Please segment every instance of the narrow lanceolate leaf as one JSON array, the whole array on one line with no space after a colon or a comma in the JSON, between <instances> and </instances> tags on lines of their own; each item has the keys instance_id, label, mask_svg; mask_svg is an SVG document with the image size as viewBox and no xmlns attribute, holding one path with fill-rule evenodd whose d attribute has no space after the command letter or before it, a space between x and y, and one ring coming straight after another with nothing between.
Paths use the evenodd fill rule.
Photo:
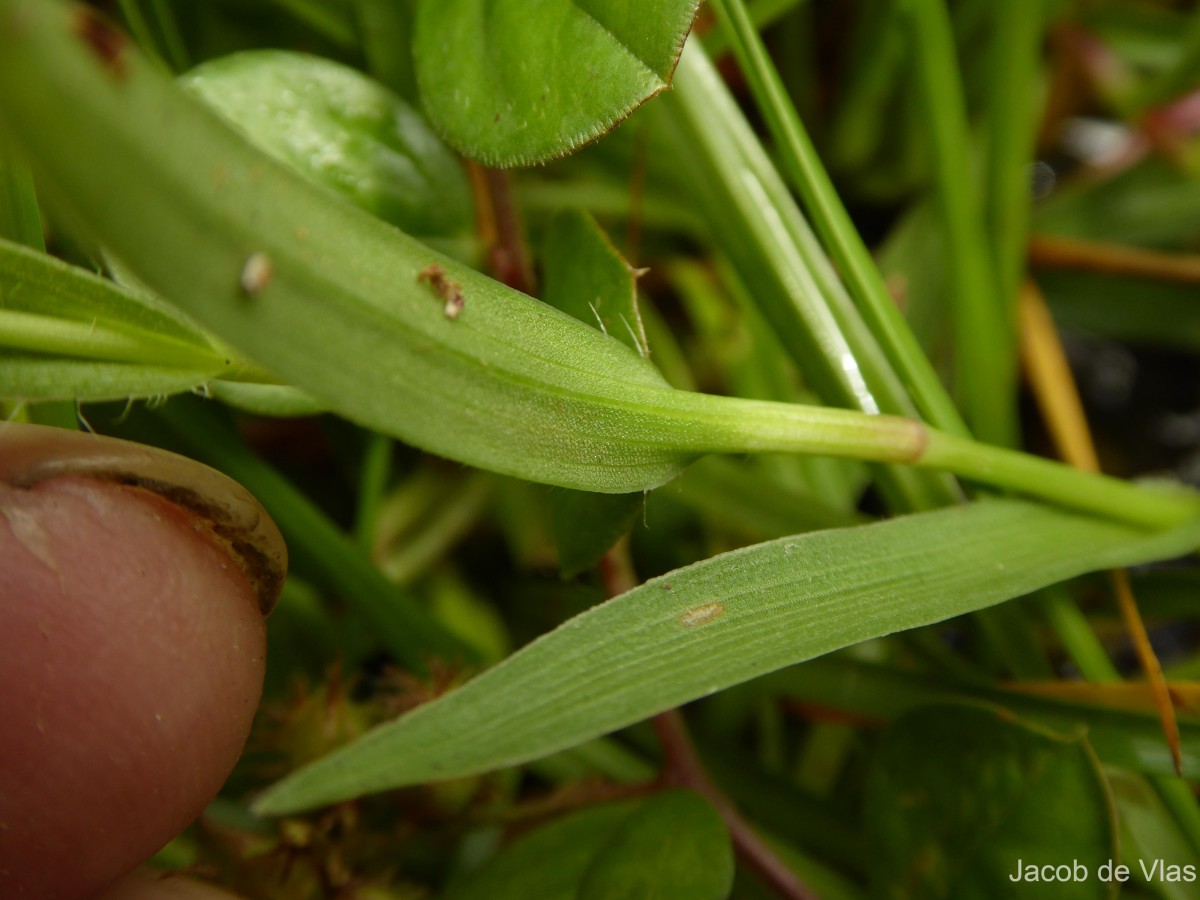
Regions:
<instances>
[{"instance_id":1,"label":"narrow lanceolate leaf","mask_svg":"<svg viewBox=\"0 0 1200 900\"><path fill-rule=\"evenodd\" d=\"M699 0L419 0L414 47L416 73L426 112L449 143L465 155L493 166L529 165L566 154L607 132L641 104L668 86Z\"/></svg>"},{"instance_id":2,"label":"narrow lanceolate leaf","mask_svg":"<svg viewBox=\"0 0 1200 900\"><path fill-rule=\"evenodd\" d=\"M0 239L0 356L0 397L19 400L110 400L161 395L191 390L222 374L232 374L239 364L219 352L196 327L171 311L81 269L63 263L37 251Z\"/></svg>"},{"instance_id":3,"label":"narrow lanceolate leaf","mask_svg":"<svg viewBox=\"0 0 1200 900\"><path fill-rule=\"evenodd\" d=\"M272 376L233 354L194 324L147 293L136 292L34 250L0 239L0 397L25 401L69 400L86 402L163 396L186 391L206 392L219 379L240 379L248 382L230 387L234 403L241 397L296 395L295 390L272 384L252 383L270 380Z\"/></svg>"},{"instance_id":4,"label":"narrow lanceolate leaf","mask_svg":"<svg viewBox=\"0 0 1200 900\"><path fill-rule=\"evenodd\" d=\"M32 178L25 162L0 143L0 238L11 240L44 251L45 246L41 219Z\"/></svg>"},{"instance_id":5,"label":"narrow lanceolate leaf","mask_svg":"<svg viewBox=\"0 0 1200 900\"><path fill-rule=\"evenodd\" d=\"M1018 501L988 501L965 507L920 514L884 523L782 539L718 556L651 581L564 624L458 690L387 725L279 783L259 801L262 813L283 813L399 786L493 770L543 756L756 676L861 641L986 607L1083 572L1173 556L1193 549L1200 538L1200 523L1150 537L1123 527Z\"/></svg>"}]
</instances>

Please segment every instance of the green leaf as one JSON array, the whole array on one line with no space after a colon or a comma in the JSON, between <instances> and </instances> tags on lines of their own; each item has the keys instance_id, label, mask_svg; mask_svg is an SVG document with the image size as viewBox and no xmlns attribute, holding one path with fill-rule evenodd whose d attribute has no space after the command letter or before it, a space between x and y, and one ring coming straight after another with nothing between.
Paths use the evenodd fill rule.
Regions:
<instances>
[{"instance_id":1,"label":"green leaf","mask_svg":"<svg viewBox=\"0 0 1200 900\"><path fill-rule=\"evenodd\" d=\"M909 16L920 97L934 163L935 191L947 251L945 263L952 290L950 295L956 348L955 384L961 394L965 416L973 431L990 444L1013 445L1017 443L1016 395L1016 349L1011 298L1001 297L977 187L971 169L970 133L965 98L948 8L943 0L910 0L905 6Z\"/></svg>"},{"instance_id":2,"label":"green leaf","mask_svg":"<svg viewBox=\"0 0 1200 900\"><path fill-rule=\"evenodd\" d=\"M193 368L156 365L12 355L0 352L0 394L9 399L32 402L63 401L94 402L160 398L176 394L200 390L219 370L208 368Z\"/></svg>"},{"instance_id":3,"label":"green leaf","mask_svg":"<svg viewBox=\"0 0 1200 900\"><path fill-rule=\"evenodd\" d=\"M1164 160L1154 156L1144 162L1097 183L1086 180L1059 190L1035 212L1033 226L1036 231L1103 242L1110 242L1162 249L1191 249L1200 223L1200 181Z\"/></svg>"},{"instance_id":4,"label":"green leaf","mask_svg":"<svg viewBox=\"0 0 1200 900\"><path fill-rule=\"evenodd\" d=\"M1111 771L1108 776L1118 811L1118 819L1121 826L1121 860L1129 869L1135 881L1142 881L1144 872L1160 859L1168 865L1178 865L1195 858L1195 850L1181 832L1171 813L1147 780L1127 772ZM1195 882L1166 881L1161 871L1153 887L1167 900L1192 900L1196 892ZM1180 780L1179 784L1190 793L1188 782Z\"/></svg>"},{"instance_id":5,"label":"green leaf","mask_svg":"<svg viewBox=\"0 0 1200 900\"><path fill-rule=\"evenodd\" d=\"M199 327L145 291L127 288L38 252L0 239L0 359L0 396L31 401L62 400L88 402L162 396L189 391L221 393L234 404L279 414L298 414L315 406L296 390L273 384L255 384L253 380L269 380L272 376L231 353ZM247 379L247 383L218 382L219 378Z\"/></svg>"},{"instance_id":6,"label":"green leaf","mask_svg":"<svg viewBox=\"0 0 1200 900\"><path fill-rule=\"evenodd\" d=\"M1002 711L968 706L930 706L914 712L895 723L881 741L868 774L864 800L868 835L867 853L877 897L898 900L984 900L1020 897L1086 899L1114 897L1117 889L1098 877L1099 867L1117 857L1115 813L1108 788L1083 733L1063 736L1015 720ZM1019 870L1067 865L1068 879L1013 880Z\"/></svg>"},{"instance_id":7,"label":"green leaf","mask_svg":"<svg viewBox=\"0 0 1200 900\"><path fill-rule=\"evenodd\" d=\"M106 280L25 247L0 239L0 348L0 395L21 400L117 400L168 394L195 389L221 374L231 374L239 365L216 349L196 326L149 298L134 294Z\"/></svg>"},{"instance_id":8,"label":"green leaf","mask_svg":"<svg viewBox=\"0 0 1200 900\"><path fill-rule=\"evenodd\" d=\"M1103 273L1047 270L1039 275L1038 285L1043 289L1056 321L1060 326L1091 337L1110 338L1124 342L1190 350L1200 347L1200 318L1197 314L1196 285L1174 283L1169 281L1107 275Z\"/></svg>"},{"instance_id":9,"label":"green leaf","mask_svg":"<svg viewBox=\"0 0 1200 900\"><path fill-rule=\"evenodd\" d=\"M727 897L733 881L733 857L728 833L717 811L703 798L691 791L668 791L654 796L640 806L621 826L591 864L579 887L578 900L620 900L636 897L688 900L720 899Z\"/></svg>"},{"instance_id":10,"label":"green leaf","mask_svg":"<svg viewBox=\"0 0 1200 900\"><path fill-rule=\"evenodd\" d=\"M542 255L543 274L541 296L544 301L581 321L617 339L644 357L649 357L644 329L638 307L635 272L589 213L582 210L566 210L554 217L549 225Z\"/></svg>"},{"instance_id":11,"label":"green leaf","mask_svg":"<svg viewBox=\"0 0 1200 900\"><path fill-rule=\"evenodd\" d=\"M246 51L208 62L186 74L180 81L242 131L257 146L318 183L339 192L364 209L410 233L443 237L469 230L474 222L470 191L463 168L414 110L383 86L345 65L315 56L280 50Z\"/></svg>"},{"instance_id":12,"label":"green leaf","mask_svg":"<svg viewBox=\"0 0 1200 900\"><path fill-rule=\"evenodd\" d=\"M1123 527L1017 501L989 501L870 525L787 538L724 554L655 579L573 619L454 692L372 732L359 741L280 782L260 800L260 811L274 815L374 791L505 767L548 754L761 674L861 641L979 609L1081 573L1176 555L1196 547L1200 523L1151 537Z\"/></svg>"},{"instance_id":13,"label":"green leaf","mask_svg":"<svg viewBox=\"0 0 1200 900\"><path fill-rule=\"evenodd\" d=\"M971 682L948 686L942 677L915 674L910 670L852 661L840 653L770 675L759 682L763 688L781 696L821 705L875 720L891 720L916 707L949 700L984 703L1005 708L1013 714L1063 732L1085 727L1092 747L1104 764L1161 776L1177 777L1157 716L1151 711L1118 710L1094 704L1035 696L1024 692L990 688ZM1200 724L1187 717L1180 717L1184 778L1200 778Z\"/></svg>"},{"instance_id":14,"label":"green leaf","mask_svg":"<svg viewBox=\"0 0 1200 900\"><path fill-rule=\"evenodd\" d=\"M314 415L324 411L326 407L305 393L291 386L230 381L218 379L211 382L206 386L206 394L234 407L258 415L277 417L297 417Z\"/></svg>"},{"instance_id":15,"label":"green leaf","mask_svg":"<svg viewBox=\"0 0 1200 900\"><path fill-rule=\"evenodd\" d=\"M782 343L798 364L812 390L828 404L908 416L915 409L847 292L719 72L695 42L683 53L671 94L655 110L665 124L669 143L665 155L685 181L688 199L703 213L709 231ZM928 508L957 500L958 488L950 481L899 469L879 467L873 471L884 497L898 509Z\"/></svg>"},{"instance_id":16,"label":"green leaf","mask_svg":"<svg viewBox=\"0 0 1200 900\"><path fill-rule=\"evenodd\" d=\"M612 493L639 491L662 484L704 453L785 451L905 463L945 469L1154 527L1177 523L1196 512L1196 498L1151 492L1040 460L938 435L907 419L785 403L765 403L671 389L655 368L623 344L424 246L256 150L195 97L190 97L87 8L37 0L0 0L0 117L33 166L46 203L79 234L100 245L144 284L284 380L351 420L439 455L499 473L566 487Z\"/></svg>"},{"instance_id":17,"label":"green leaf","mask_svg":"<svg viewBox=\"0 0 1200 900\"><path fill-rule=\"evenodd\" d=\"M742 0L716 0L710 5L730 39L735 54L778 147L781 167L803 198L808 213L863 316L923 417L934 425L948 431L965 434L966 427L926 356L922 353L840 199L788 94L781 77L772 63Z\"/></svg>"},{"instance_id":18,"label":"green leaf","mask_svg":"<svg viewBox=\"0 0 1200 900\"><path fill-rule=\"evenodd\" d=\"M568 816L536 830L503 850L476 872L451 888L445 900L472 900L479 897L487 897L493 900L522 900L534 896L548 900L574 900L579 882L595 855L637 808L637 801L629 800L601 805Z\"/></svg>"},{"instance_id":19,"label":"green leaf","mask_svg":"<svg viewBox=\"0 0 1200 900\"><path fill-rule=\"evenodd\" d=\"M493 166L527 166L563 155L605 134L646 100L667 88L699 0L420 0L416 21L414 51L416 73L426 112L448 142L465 155Z\"/></svg>"},{"instance_id":20,"label":"green leaf","mask_svg":"<svg viewBox=\"0 0 1200 900\"><path fill-rule=\"evenodd\" d=\"M629 897L692 900L725 898L733 882L733 860L728 835L716 810L695 792L676 790L659 793L640 801L630 800L596 806L546 825L516 841L449 892L446 900L486 897L490 900L624 900Z\"/></svg>"},{"instance_id":21,"label":"green leaf","mask_svg":"<svg viewBox=\"0 0 1200 900\"><path fill-rule=\"evenodd\" d=\"M155 342L162 347L175 346L180 354L216 356L212 343L200 328L184 316L147 293L139 293L42 253L0 238L0 305L5 310L97 326L134 335L146 342Z\"/></svg>"},{"instance_id":22,"label":"green leaf","mask_svg":"<svg viewBox=\"0 0 1200 900\"><path fill-rule=\"evenodd\" d=\"M33 182L27 164L17 156L0 136L0 239L11 240L41 250L45 249L41 218Z\"/></svg>"},{"instance_id":23,"label":"green leaf","mask_svg":"<svg viewBox=\"0 0 1200 900\"><path fill-rule=\"evenodd\" d=\"M639 493L603 494L555 489L550 496L552 519L560 573L565 578L571 578L593 567L618 540L630 530L643 506L646 495Z\"/></svg>"},{"instance_id":24,"label":"green leaf","mask_svg":"<svg viewBox=\"0 0 1200 900\"><path fill-rule=\"evenodd\" d=\"M645 334L638 308L635 273L588 212L569 210L556 215L549 226L542 256L542 300L625 344L640 355L648 358ZM644 493L606 494L559 490L551 494L554 533L560 572L567 579L592 567L632 525L644 501Z\"/></svg>"}]
</instances>

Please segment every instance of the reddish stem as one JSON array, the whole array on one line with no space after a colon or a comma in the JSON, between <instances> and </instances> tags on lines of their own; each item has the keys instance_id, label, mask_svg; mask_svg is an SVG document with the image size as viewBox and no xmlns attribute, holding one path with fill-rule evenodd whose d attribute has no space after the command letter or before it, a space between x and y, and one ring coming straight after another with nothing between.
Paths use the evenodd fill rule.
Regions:
<instances>
[{"instance_id":1,"label":"reddish stem","mask_svg":"<svg viewBox=\"0 0 1200 900\"><path fill-rule=\"evenodd\" d=\"M747 866L754 870L784 900L817 900L817 896L799 880L795 874L774 852L742 817L729 799L711 782L695 751L682 716L678 710L669 710L654 717L653 724L664 755L663 781L668 784L688 788L704 796L719 812L729 832L735 852Z\"/></svg>"},{"instance_id":2,"label":"reddish stem","mask_svg":"<svg viewBox=\"0 0 1200 900\"><path fill-rule=\"evenodd\" d=\"M531 258L525 241L523 227L512 194L510 179L506 171L488 168L468 160L467 167L476 213L478 235L486 249L488 270L498 281L532 296L536 296L536 286Z\"/></svg>"}]
</instances>

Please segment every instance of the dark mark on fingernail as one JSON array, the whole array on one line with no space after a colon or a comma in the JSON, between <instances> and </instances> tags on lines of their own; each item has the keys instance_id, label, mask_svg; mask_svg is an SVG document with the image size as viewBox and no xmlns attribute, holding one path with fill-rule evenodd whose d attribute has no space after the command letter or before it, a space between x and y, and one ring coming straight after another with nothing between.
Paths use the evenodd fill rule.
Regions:
<instances>
[{"instance_id":1,"label":"dark mark on fingernail","mask_svg":"<svg viewBox=\"0 0 1200 900\"><path fill-rule=\"evenodd\" d=\"M95 480L145 490L186 510L200 524L215 543L225 550L243 572L255 593L262 615L267 616L276 605L286 574L286 568L262 541L254 540L256 523L239 522L227 509L209 500L201 493L190 488L116 469L106 470L92 468L85 472L55 471L45 472L33 477L19 476L12 479L12 487L28 489L52 477L79 473Z\"/></svg>"},{"instance_id":2,"label":"dark mark on fingernail","mask_svg":"<svg viewBox=\"0 0 1200 900\"><path fill-rule=\"evenodd\" d=\"M225 509L209 501L201 494L189 488L149 479L130 473L114 473L112 479L116 483L148 490L184 508L206 525L212 537L229 552L247 577L258 598L260 608L264 616L271 612L282 589L285 573L263 549L248 539L252 531L236 523Z\"/></svg>"}]
</instances>

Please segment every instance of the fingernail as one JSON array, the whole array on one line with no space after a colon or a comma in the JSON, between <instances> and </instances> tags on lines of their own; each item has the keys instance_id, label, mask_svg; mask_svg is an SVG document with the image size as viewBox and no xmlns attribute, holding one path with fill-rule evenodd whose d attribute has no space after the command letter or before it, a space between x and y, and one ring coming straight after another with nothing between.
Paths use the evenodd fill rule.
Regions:
<instances>
[{"instance_id":1,"label":"fingernail","mask_svg":"<svg viewBox=\"0 0 1200 900\"><path fill-rule=\"evenodd\" d=\"M251 584L264 616L270 613L278 599L287 570L286 544L271 518L255 498L238 483L208 466L164 450L109 437L37 425L0 423L0 480L16 488L26 488L63 476L81 476L149 491L184 509L195 524L237 564Z\"/></svg>"}]
</instances>

